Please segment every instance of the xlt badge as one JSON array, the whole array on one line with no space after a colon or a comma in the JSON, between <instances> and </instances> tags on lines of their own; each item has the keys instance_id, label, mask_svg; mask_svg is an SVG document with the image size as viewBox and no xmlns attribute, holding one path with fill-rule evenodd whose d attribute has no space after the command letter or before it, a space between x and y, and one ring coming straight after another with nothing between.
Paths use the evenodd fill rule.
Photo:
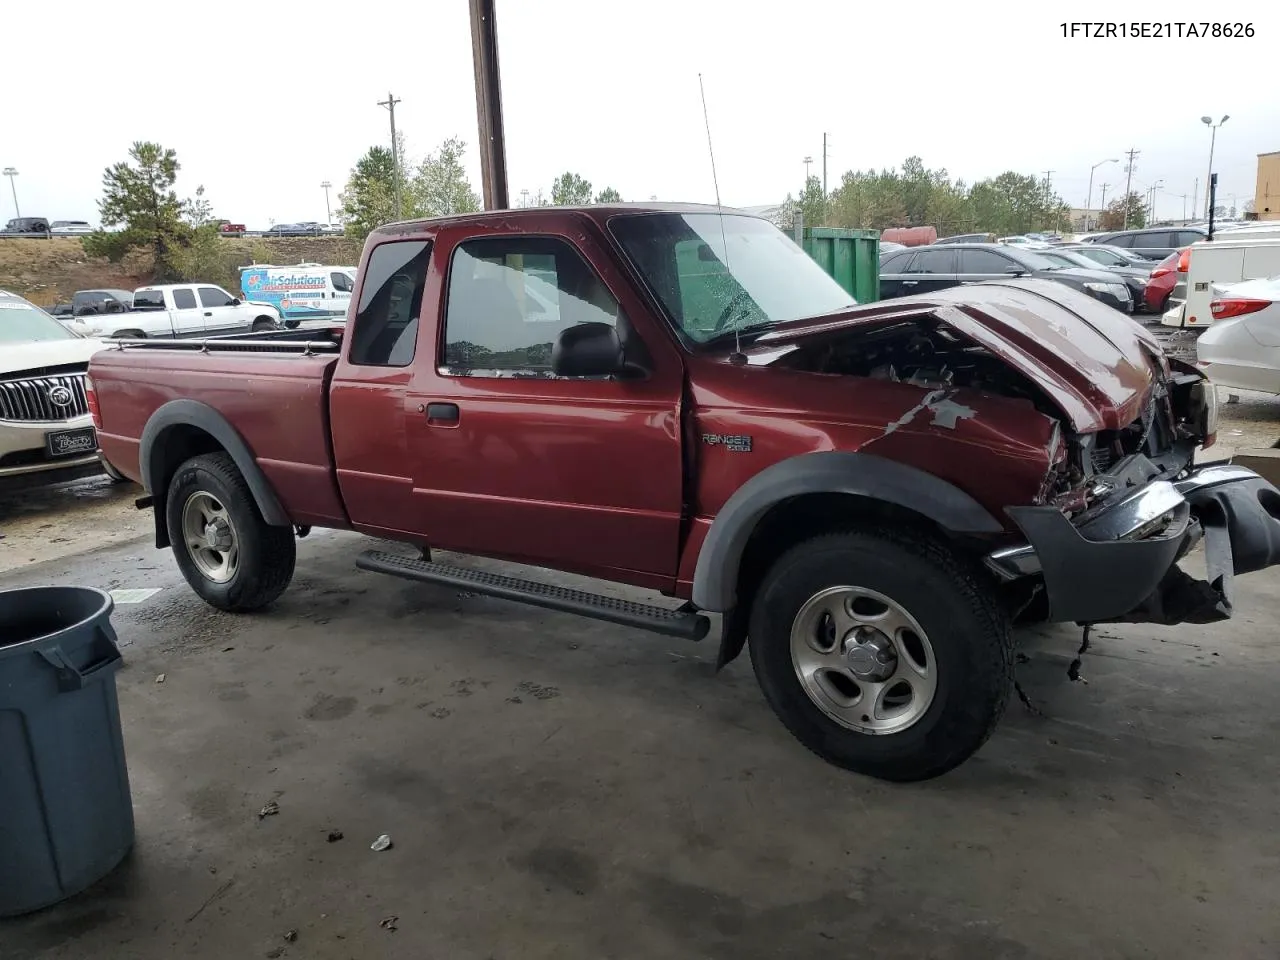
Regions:
<instances>
[{"instance_id":1,"label":"xlt badge","mask_svg":"<svg viewBox=\"0 0 1280 960\"><path fill-rule=\"evenodd\" d=\"M732 452L750 452L752 448L752 437L748 435L731 435L705 434L702 437L703 442L711 446L722 446Z\"/></svg>"}]
</instances>

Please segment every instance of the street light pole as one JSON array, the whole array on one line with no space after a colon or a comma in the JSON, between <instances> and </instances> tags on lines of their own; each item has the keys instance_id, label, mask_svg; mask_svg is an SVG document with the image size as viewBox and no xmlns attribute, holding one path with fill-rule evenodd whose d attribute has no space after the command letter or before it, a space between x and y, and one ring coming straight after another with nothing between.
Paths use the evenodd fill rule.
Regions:
<instances>
[{"instance_id":1,"label":"street light pole","mask_svg":"<svg viewBox=\"0 0 1280 960\"><path fill-rule=\"evenodd\" d=\"M320 184L325 193L326 211L326 226L332 226L329 191L332 185L330 181L326 180Z\"/></svg>"},{"instance_id":2,"label":"street light pole","mask_svg":"<svg viewBox=\"0 0 1280 960\"><path fill-rule=\"evenodd\" d=\"M15 179L19 172L13 166L3 168L2 174L10 179L15 211L15 217L21 216L16 193Z\"/></svg>"},{"instance_id":3,"label":"street light pole","mask_svg":"<svg viewBox=\"0 0 1280 960\"><path fill-rule=\"evenodd\" d=\"M1216 130L1229 119L1229 115L1224 115L1220 121L1215 124L1210 116L1202 116L1201 121L1211 129L1211 144L1209 158L1209 178L1212 179L1214 149L1216 141ZM1206 194L1206 219L1211 213L1210 205L1211 201L1208 191Z\"/></svg>"},{"instance_id":4,"label":"street light pole","mask_svg":"<svg viewBox=\"0 0 1280 960\"><path fill-rule=\"evenodd\" d=\"M1094 173L1098 167L1107 163L1119 163L1118 157L1115 159L1107 159L1094 164L1091 169L1088 192L1085 210L1085 232L1089 232L1090 227L1092 187Z\"/></svg>"}]
</instances>

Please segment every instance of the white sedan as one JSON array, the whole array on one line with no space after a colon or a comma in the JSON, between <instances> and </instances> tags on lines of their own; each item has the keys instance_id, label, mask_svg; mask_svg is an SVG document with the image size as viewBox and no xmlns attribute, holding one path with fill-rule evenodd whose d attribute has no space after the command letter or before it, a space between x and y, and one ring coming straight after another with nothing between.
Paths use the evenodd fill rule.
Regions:
<instances>
[{"instance_id":1,"label":"white sedan","mask_svg":"<svg viewBox=\"0 0 1280 960\"><path fill-rule=\"evenodd\" d=\"M1280 275L1265 279L1250 280L1215 288L1215 297L1209 306L1214 323L1199 336L1196 343L1197 363L1214 384L1280 395Z\"/></svg>"}]
</instances>

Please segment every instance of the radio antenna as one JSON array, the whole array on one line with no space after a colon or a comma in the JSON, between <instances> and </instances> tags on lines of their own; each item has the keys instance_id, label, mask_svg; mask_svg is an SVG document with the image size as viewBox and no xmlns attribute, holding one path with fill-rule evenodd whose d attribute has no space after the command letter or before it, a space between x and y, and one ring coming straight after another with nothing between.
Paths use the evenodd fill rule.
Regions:
<instances>
[{"instance_id":1,"label":"radio antenna","mask_svg":"<svg viewBox=\"0 0 1280 960\"><path fill-rule=\"evenodd\" d=\"M706 129L715 196L724 253L726 271L732 276L724 219L724 214L718 187L718 181L704 85L701 72L699 72L698 79L704 118L704 125ZM736 325L734 329L735 339L734 356L730 358L733 363L740 365L746 358L741 354L740 331Z\"/></svg>"}]
</instances>

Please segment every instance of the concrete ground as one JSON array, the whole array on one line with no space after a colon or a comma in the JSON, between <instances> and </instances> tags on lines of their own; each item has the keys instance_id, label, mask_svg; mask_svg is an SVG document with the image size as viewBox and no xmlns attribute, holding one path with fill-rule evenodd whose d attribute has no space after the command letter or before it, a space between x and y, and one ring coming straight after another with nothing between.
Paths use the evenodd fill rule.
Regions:
<instances>
[{"instance_id":1,"label":"concrete ground","mask_svg":"<svg viewBox=\"0 0 1280 960\"><path fill-rule=\"evenodd\" d=\"M1280 725L1273 707L1280 667L1273 626L1280 611L1280 576L1262 574L1241 580L1240 617L1229 625L1174 630L1141 626L1100 630L1077 685L1064 678L1079 633L1061 628L1026 634L1020 680L1044 717L1014 702L994 738L970 763L934 782L898 787L842 772L814 758L789 737L762 701L745 657L715 677L711 648L354 571L353 557L370 542L350 534L317 533L302 542L295 585L270 613L236 617L209 610L182 583L170 556L140 541L28 566L1 579L2 587L51 582L159 589L145 602L119 605L114 618L127 661L118 679L138 829L136 853L97 888L47 912L0 924L0 957L99 960L206 958L758 958L811 954L889 958L1272 957L1280 950L1280 913L1275 908ZM390 851L369 850L381 833L393 837ZM258 818L271 799L279 815Z\"/></svg>"}]
</instances>

